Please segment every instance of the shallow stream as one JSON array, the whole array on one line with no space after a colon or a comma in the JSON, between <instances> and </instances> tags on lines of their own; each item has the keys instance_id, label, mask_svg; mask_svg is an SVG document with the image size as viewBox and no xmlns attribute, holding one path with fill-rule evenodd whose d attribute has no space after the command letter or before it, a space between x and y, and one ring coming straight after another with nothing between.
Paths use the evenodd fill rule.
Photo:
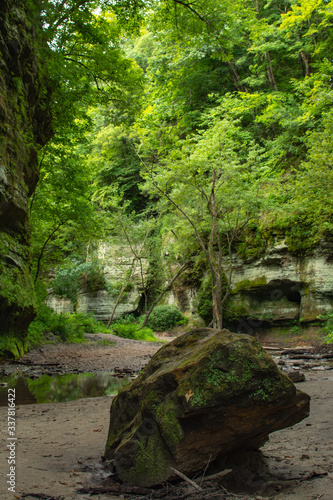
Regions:
<instances>
[{"instance_id":1,"label":"shallow stream","mask_svg":"<svg viewBox=\"0 0 333 500\"><path fill-rule=\"evenodd\" d=\"M19 373L5 377L0 377L0 406L7 406L8 402L8 388L15 388L15 399L16 405L25 404L62 402L85 398L109 396L113 396L117 394L120 389L133 380L131 376L125 376L121 377L105 372L100 372L96 373L64 374L54 376L44 375L37 378L30 378Z\"/></svg>"}]
</instances>

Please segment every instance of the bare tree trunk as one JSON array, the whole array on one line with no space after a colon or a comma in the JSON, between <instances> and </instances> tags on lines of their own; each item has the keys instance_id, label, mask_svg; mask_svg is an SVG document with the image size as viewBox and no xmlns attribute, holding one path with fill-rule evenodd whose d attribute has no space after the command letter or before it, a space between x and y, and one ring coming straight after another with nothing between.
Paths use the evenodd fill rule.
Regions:
<instances>
[{"instance_id":1,"label":"bare tree trunk","mask_svg":"<svg viewBox=\"0 0 333 500\"><path fill-rule=\"evenodd\" d=\"M165 293L169 290L170 290L173 284L186 268L188 267L189 263L185 263L178 271L173 277L166 287L162 290L158 296L152 304L146 314L143 322L140 328L144 328L147 324L150 315L155 307L162 298Z\"/></svg>"},{"instance_id":2,"label":"bare tree trunk","mask_svg":"<svg viewBox=\"0 0 333 500\"><path fill-rule=\"evenodd\" d=\"M131 241L126 229L121 219L119 219L120 225L134 257L132 264L132 267L130 275L128 279L124 285L121 289L111 313L109 320L107 324L107 328L109 328L114 318L115 313L118 306L123 296L127 286L128 286L132 278L136 268L136 261L139 261L140 266L140 270L141 282L144 290L144 281L143 274L142 260L141 253L145 245L148 236L148 232L146 233L141 247L137 253L134 246ZM146 295L145 289L144 291L145 299L145 305L147 300Z\"/></svg>"},{"instance_id":3,"label":"bare tree trunk","mask_svg":"<svg viewBox=\"0 0 333 500\"><path fill-rule=\"evenodd\" d=\"M64 223L59 223L55 228L50 234L45 241L41 249L37 262L37 268L34 280L35 285L39 276L41 262L44 255L45 250L48 243L54 235L60 228L63 224Z\"/></svg>"},{"instance_id":4,"label":"bare tree trunk","mask_svg":"<svg viewBox=\"0 0 333 500\"><path fill-rule=\"evenodd\" d=\"M303 51L300 52L300 53L305 66L305 72L306 76L310 76L311 72L310 63L308 55Z\"/></svg>"},{"instance_id":5,"label":"bare tree trunk","mask_svg":"<svg viewBox=\"0 0 333 500\"><path fill-rule=\"evenodd\" d=\"M242 83L236 68L233 62L232 61L228 61L228 65L236 87L238 91L242 91L243 92L247 91L247 90Z\"/></svg>"},{"instance_id":6,"label":"bare tree trunk","mask_svg":"<svg viewBox=\"0 0 333 500\"><path fill-rule=\"evenodd\" d=\"M273 89L277 91L278 90L275 78L271 60L270 53L268 52L266 52L265 56L267 60L268 58L269 63L267 67L267 72L269 81Z\"/></svg>"},{"instance_id":7,"label":"bare tree trunk","mask_svg":"<svg viewBox=\"0 0 333 500\"><path fill-rule=\"evenodd\" d=\"M117 308L122 298L127 286L128 286L131 280L133 275L136 268L136 261L137 260L133 259L132 267L130 275L128 279L121 289L121 290L118 296L115 304L112 310L109 320L107 324L107 328L109 328L112 322Z\"/></svg>"},{"instance_id":8,"label":"bare tree trunk","mask_svg":"<svg viewBox=\"0 0 333 500\"><path fill-rule=\"evenodd\" d=\"M109 328L112 322L117 308L122 298L126 288L127 284L123 286L118 296L115 304L112 310L109 320L107 324L107 328Z\"/></svg>"}]
</instances>

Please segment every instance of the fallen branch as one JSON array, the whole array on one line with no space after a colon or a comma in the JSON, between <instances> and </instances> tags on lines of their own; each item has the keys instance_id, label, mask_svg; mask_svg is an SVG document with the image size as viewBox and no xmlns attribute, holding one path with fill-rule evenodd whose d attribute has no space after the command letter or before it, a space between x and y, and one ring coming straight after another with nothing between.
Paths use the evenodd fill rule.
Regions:
<instances>
[{"instance_id":1,"label":"fallen branch","mask_svg":"<svg viewBox=\"0 0 333 500\"><path fill-rule=\"evenodd\" d=\"M205 475L209 466L212 456L212 454L210 455L204 470L200 483L200 487L201 486L205 477Z\"/></svg>"},{"instance_id":2,"label":"fallen branch","mask_svg":"<svg viewBox=\"0 0 333 500\"><path fill-rule=\"evenodd\" d=\"M49 496L48 494L38 493L23 493L21 496L21 498L31 497L38 498L44 500L64 500L64 498L63 496L57 497Z\"/></svg>"},{"instance_id":3,"label":"fallen branch","mask_svg":"<svg viewBox=\"0 0 333 500\"><path fill-rule=\"evenodd\" d=\"M33 361L29 360L25 361L13 360L7 360L9 361L13 364L17 364L21 365L30 366L35 368L36 367L55 366L59 366L60 364L59 362L41 363L34 363Z\"/></svg>"},{"instance_id":4,"label":"fallen branch","mask_svg":"<svg viewBox=\"0 0 333 500\"><path fill-rule=\"evenodd\" d=\"M98 494L107 493L105 494L111 493L117 495L128 494L145 495L149 495L153 492L151 489L140 487L120 485L113 485L115 486L101 487L85 487L78 490L79 493L86 493L94 495Z\"/></svg>"},{"instance_id":5,"label":"fallen branch","mask_svg":"<svg viewBox=\"0 0 333 500\"><path fill-rule=\"evenodd\" d=\"M215 481L213 480L219 479L227 475L232 472L232 469L226 469L224 470L206 477L202 478L202 482L211 481Z\"/></svg>"},{"instance_id":6,"label":"fallen branch","mask_svg":"<svg viewBox=\"0 0 333 500\"><path fill-rule=\"evenodd\" d=\"M202 489L198 484L191 480L189 478L179 471L172 467L171 466L171 470L178 476L190 485L192 486L199 491L202 491Z\"/></svg>"},{"instance_id":7,"label":"fallen branch","mask_svg":"<svg viewBox=\"0 0 333 500\"><path fill-rule=\"evenodd\" d=\"M293 482L297 482L299 483L328 475L328 473L327 472L319 473L321 472L312 471L307 475L303 477L302 476L292 477L284 479L278 479L270 481L265 482L262 486L260 490L260 494L266 493L265 492L269 489L267 488L276 487L280 487L289 486Z\"/></svg>"},{"instance_id":8,"label":"fallen branch","mask_svg":"<svg viewBox=\"0 0 333 500\"><path fill-rule=\"evenodd\" d=\"M313 471L303 478L299 478L300 481L304 481L313 479L314 478L327 476L329 474L326 472L319 472Z\"/></svg>"}]
</instances>

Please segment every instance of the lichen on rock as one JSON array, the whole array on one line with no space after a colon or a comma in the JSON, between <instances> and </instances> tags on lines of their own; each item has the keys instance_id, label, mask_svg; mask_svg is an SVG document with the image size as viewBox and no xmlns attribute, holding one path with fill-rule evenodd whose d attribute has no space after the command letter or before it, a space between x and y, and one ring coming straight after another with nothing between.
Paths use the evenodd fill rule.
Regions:
<instances>
[{"instance_id":1,"label":"lichen on rock","mask_svg":"<svg viewBox=\"0 0 333 500\"><path fill-rule=\"evenodd\" d=\"M109 433L105 453L107 458L113 460L119 477L127 484L149 486L172 478L173 474L170 468L175 467L187 475L204 468L208 461L223 457L239 449L257 449L267 441L269 433L294 424L307 416L309 409L309 397L296 389L290 379L280 371L275 363L255 339L246 335L233 334L226 330L216 330L205 328L193 330L163 347L155 354L142 373L132 384L124 388L113 401L111 408Z\"/></svg>"}]
</instances>

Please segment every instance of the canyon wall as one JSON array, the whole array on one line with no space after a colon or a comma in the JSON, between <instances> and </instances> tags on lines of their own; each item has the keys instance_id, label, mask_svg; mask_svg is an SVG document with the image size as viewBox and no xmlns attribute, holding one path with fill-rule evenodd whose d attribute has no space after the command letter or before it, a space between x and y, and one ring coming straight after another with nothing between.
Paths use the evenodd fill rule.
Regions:
<instances>
[{"instance_id":1,"label":"canyon wall","mask_svg":"<svg viewBox=\"0 0 333 500\"><path fill-rule=\"evenodd\" d=\"M323 241L311 255L301 258L291 255L283 240L268 248L264 256L251 262L245 263L236 257L232 282L232 292L228 305L228 315L230 319L244 318L251 320L253 325L268 324L290 324L298 322L309 323L317 320L319 316L333 310L333 242Z\"/></svg>"},{"instance_id":2,"label":"canyon wall","mask_svg":"<svg viewBox=\"0 0 333 500\"><path fill-rule=\"evenodd\" d=\"M24 337L27 327L34 316L33 289L29 259L29 233L28 210L29 197L33 194L38 180L38 165L37 152L39 147L45 144L52 134L51 123L51 116L48 106L49 97L43 74L39 48L43 42L40 34L38 13L40 5L38 0L1 0L0 5L0 333Z\"/></svg>"},{"instance_id":3,"label":"canyon wall","mask_svg":"<svg viewBox=\"0 0 333 500\"><path fill-rule=\"evenodd\" d=\"M234 256L234 268L232 279L231 293L225 309L225 319L228 325L236 330L248 333L262 326L293 325L300 323L311 323L317 320L319 316L333 310L333 243L324 240L312 255L300 258L292 255L283 240L267 248L263 256L250 262L243 262L238 256ZM116 247L104 245L100 250L100 256L105 266L106 277L110 285L110 290L101 290L94 293L82 291L78 303L78 310L92 313L100 320L107 322L118 295L112 289L119 290L123 278L131 269L132 258L126 246ZM148 272L148 262L144 261L141 275L139 266L135 270L131 286L117 309L116 318L128 313L135 312L142 303ZM184 313L197 315L197 287L184 285L180 279L164 297L161 303L177 306ZM70 302L50 296L49 305L58 312L69 312L73 309Z\"/></svg>"}]
</instances>

